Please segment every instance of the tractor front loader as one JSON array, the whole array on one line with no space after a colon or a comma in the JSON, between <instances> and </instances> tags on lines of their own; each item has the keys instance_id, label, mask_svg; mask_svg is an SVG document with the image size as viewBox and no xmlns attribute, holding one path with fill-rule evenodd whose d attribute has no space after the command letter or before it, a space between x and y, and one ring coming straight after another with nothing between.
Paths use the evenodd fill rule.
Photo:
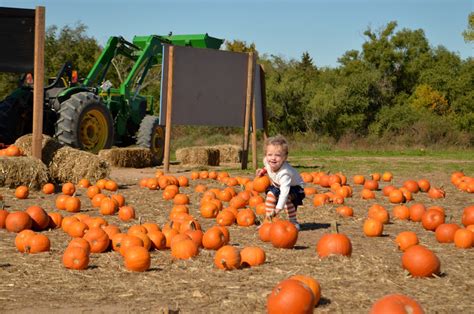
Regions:
<instances>
[{"instance_id":1,"label":"tractor front loader","mask_svg":"<svg viewBox=\"0 0 474 314\"><path fill-rule=\"evenodd\" d=\"M219 49L224 40L211 37L206 34L197 35L135 36L132 43L120 37L111 37L83 83L71 85L70 80L60 78L64 73L57 74L56 85L52 85L45 89L45 105L44 117L50 117L45 120L44 133L55 137L62 143L84 150L96 153L100 150L114 145L119 146L137 145L148 148L152 151L156 165L163 161L164 128L160 124L158 116L154 114L153 97L139 94L146 77L152 67L162 63L163 44ZM0 103L0 142L11 143L20 136L31 132L32 89L20 88ZM117 67L117 62L127 65L130 70L120 81L111 69ZM2 135L6 129L11 130L6 137ZM64 87L58 83L65 82ZM115 80L117 87L113 85Z\"/></svg>"}]
</instances>

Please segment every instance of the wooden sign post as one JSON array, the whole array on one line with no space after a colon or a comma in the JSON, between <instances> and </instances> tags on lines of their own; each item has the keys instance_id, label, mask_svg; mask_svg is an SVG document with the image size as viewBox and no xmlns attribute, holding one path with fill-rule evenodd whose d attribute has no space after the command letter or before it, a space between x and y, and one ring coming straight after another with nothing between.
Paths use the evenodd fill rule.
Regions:
<instances>
[{"instance_id":1,"label":"wooden sign post","mask_svg":"<svg viewBox=\"0 0 474 314\"><path fill-rule=\"evenodd\" d=\"M32 138L32 156L39 159L42 159L42 141L43 119L44 80L44 56L45 34L45 8L37 5L35 15L35 37L34 60L34 82L33 105L33 115Z\"/></svg>"},{"instance_id":2,"label":"wooden sign post","mask_svg":"<svg viewBox=\"0 0 474 314\"><path fill-rule=\"evenodd\" d=\"M166 117L165 132L164 155L164 172L169 172L170 156L170 148L171 128L172 112L173 90L173 76L174 54L174 46L169 46L168 63L168 75L167 96Z\"/></svg>"},{"instance_id":3,"label":"wooden sign post","mask_svg":"<svg viewBox=\"0 0 474 314\"><path fill-rule=\"evenodd\" d=\"M242 152L241 169L247 169L248 158L249 142L250 117L252 110L254 82L254 67L255 61L253 52L248 53L248 61L247 84L247 88L245 108L244 131L243 147Z\"/></svg>"}]
</instances>

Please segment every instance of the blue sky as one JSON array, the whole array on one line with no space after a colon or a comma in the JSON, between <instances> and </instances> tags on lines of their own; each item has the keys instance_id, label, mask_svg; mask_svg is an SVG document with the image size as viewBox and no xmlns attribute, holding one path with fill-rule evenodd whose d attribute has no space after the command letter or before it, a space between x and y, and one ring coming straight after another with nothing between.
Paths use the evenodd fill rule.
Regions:
<instances>
[{"instance_id":1,"label":"blue sky","mask_svg":"<svg viewBox=\"0 0 474 314\"><path fill-rule=\"evenodd\" d=\"M0 0L0 7L16 7L33 9L37 6L44 6L46 10L46 25L73 26L79 21L88 26L88 35L94 37L103 45L109 37L119 35L131 40L134 35L147 35L151 34L166 35L171 31L175 34L184 34L207 33L212 36L229 40L240 40L255 44L260 54L276 55L288 59L292 58L299 59L306 50L318 67L326 66L333 67L338 66L337 59L350 49L361 50L362 44L366 39L363 33L369 27L376 31L391 21L398 21L398 30L405 28L413 30L423 29L429 42L434 47L442 44L449 50L457 53L464 59L474 56L474 45L465 43L461 34L467 27L467 18L469 13L474 11L474 0L284 0L193 0L41 0Z\"/></svg>"}]
</instances>

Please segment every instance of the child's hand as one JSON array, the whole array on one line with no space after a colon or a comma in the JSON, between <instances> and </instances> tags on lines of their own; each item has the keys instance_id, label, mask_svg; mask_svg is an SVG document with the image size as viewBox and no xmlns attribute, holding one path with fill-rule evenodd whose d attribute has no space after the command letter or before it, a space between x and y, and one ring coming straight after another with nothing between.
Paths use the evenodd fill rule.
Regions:
<instances>
[{"instance_id":1,"label":"child's hand","mask_svg":"<svg viewBox=\"0 0 474 314\"><path fill-rule=\"evenodd\" d=\"M260 177L266 174L267 172L265 168L261 168L263 169L257 169L256 172L256 176Z\"/></svg>"}]
</instances>

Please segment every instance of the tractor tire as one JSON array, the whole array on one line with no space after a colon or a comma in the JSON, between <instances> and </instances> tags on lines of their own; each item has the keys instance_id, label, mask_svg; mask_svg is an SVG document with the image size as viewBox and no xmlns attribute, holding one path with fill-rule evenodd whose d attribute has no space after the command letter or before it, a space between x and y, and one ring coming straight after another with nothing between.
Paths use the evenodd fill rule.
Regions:
<instances>
[{"instance_id":1,"label":"tractor tire","mask_svg":"<svg viewBox=\"0 0 474 314\"><path fill-rule=\"evenodd\" d=\"M114 142L114 128L112 115L107 107L103 104L98 96L89 92L80 92L63 102L58 113L59 115L56 125L56 130L55 137L62 143L70 146L76 148L94 153L98 153L102 149L110 148Z\"/></svg>"},{"instance_id":2,"label":"tractor tire","mask_svg":"<svg viewBox=\"0 0 474 314\"><path fill-rule=\"evenodd\" d=\"M137 145L143 147L149 148L153 155L154 160L153 161L156 166L162 164L164 156L164 140L165 130L163 126L159 125L159 118L156 116L147 115L142 119L137 135Z\"/></svg>"}]
</instances>

